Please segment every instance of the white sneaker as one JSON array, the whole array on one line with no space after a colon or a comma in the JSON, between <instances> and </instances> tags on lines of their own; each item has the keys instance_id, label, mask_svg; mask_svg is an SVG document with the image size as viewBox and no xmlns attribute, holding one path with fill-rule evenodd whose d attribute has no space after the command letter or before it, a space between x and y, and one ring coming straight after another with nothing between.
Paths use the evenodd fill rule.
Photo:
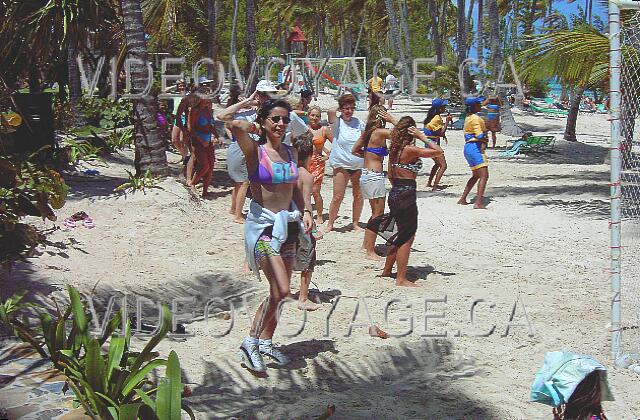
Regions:
<instances>
[{"instance_id":1,"label":"white sneaker","mask_svg":"<svg viewBox=\"0 0 640 420\"><path fill-rule=\"evenodd\" d=\"M267 340L259 339L259 352L270 357L275 360L277 364L282 366L290 363L290 359L285 355L277 348L273 346L272 340Z\"/></svg>"},{"instance_id":2,"label":"white sneaker","mask_svg":"<svg viewBox=\"0 0 640 420\"><path fill-rule=\"evenodd\" d=\"M247 368L253 371L258 372L262 372L266 371L266 367L263 359L260 353L258 343L250 343L245 340L240 347L238 354L243 362Z\"/></svg>"}]
</instances>

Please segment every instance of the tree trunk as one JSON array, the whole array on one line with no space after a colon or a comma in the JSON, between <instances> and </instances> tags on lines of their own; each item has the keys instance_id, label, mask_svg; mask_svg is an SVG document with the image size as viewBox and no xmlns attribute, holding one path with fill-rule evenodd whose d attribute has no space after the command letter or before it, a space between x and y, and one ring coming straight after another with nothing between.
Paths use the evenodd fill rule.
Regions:
<instances>
[{"instance_id":1,"label":"tree trunk","mask_svg":"<svg viewBox=\"0 0 640 420\"><path fill-rule=\"evenodd\" d=\"M443 1L442 4L442 10L441 14L439 18L439 22L441 25L440 33L441 35L441 40L447 38L446 33L447 35L447 6L449 5L449 1ZM444 61L445 58L444 53L444 44L443 46L443 54L442 63L445 64ZM442 40L441 43L442 45Z\"/></svg>"},{"instance_id":2,"label":"tree trunk","mask_svg":"<svg viewBox=\"0 0 640 420\"><path fill-rule=\"evenodd\" d=\"M466 32L465 9L465 0L457 0L457 28L456 35L457 57L457 63L459 67L466 58Z\"/></svg>"},{"instance_id":3,"label":"tree trunk","mask_svg":"<svg viewBox=\"0 0 640 420\"><path fill-rule=\"evenodd\" d=\"M366 19L366 5L364 11L363 9L362 18L358 34L355 46L354 46L352 55L357 57L357 51L359 48L364 27Z\"/></svg>"},{"instance_id":4,"label":"tree trunk","mask_svg":"<svg viewBox=\"0 0 640 420\"><path fill-rule=\"evenodd\" d=\"M135 136L134 142L135 150L135 157L134 162L137 175L142 175L149 169L154 175L160 176L167 175L168 169L164 143L159 130L156 117L157 109L157 102L154 96L145 96L142 100L133 100L134 108ZM141 60L146 63L148 59L140 0L121 0L121 5L125 40L129 54L133 57ZM143 90L147 80L147 70L146 65L132 66L133 90L139 92Z\"/></svg>"},{"instance_id":5,"label":"tree trunk","mask_svg":"<svg viewBox=\"0 0 640 420\"><path fill-rule=\"evenodd\" d=\"M257 51L255 14L256 10L256 0L246 0L246 33L245 37L246 53L246 58L245 77L249 85L247 92L253 92L257 83L257 74L250 80L249 79L250 73L255 60L256 60Z\"/></svg>"},{"instance_id":6,"label":"tree trunk","mask_svg":"<svg viewBox=\"0 0 640 420\"><path fill-rule=\"evenodd\" d=\"M478 59L483 60L484 58L484 50L483 27L483 13L484 15L483 4L484 0L478 0L478 12L477 16L478 21L477 26L477 55Z\"/></svg>"},{"instance_id":7,"label":"tree trunk","mask_svg":"<svg viewBox=\"0 0 640 420\"><path fill-rule=\"evenodd\" d=\"M472 33L473 29L472 22L473 7L474 7L475 0L470 0L469 3L466 19L465 24L465 32L466 36L467 36ZM466 47L466 51L465 56L467 56L468 58L473 42L474 41L470 41ZM467 40L467 38L465 38L465 43Z\"/></svg>"},{"instance_id":8,"label":"tree trunk","mask_svg":"<svg viewBox=\"0 0 640 420\"><path fill-rule=\"evenodd\" d=\"M436 65L442 65L443 59L443 52L442 45L440 37L440 32L438 22L439 22L438 18L437 5L436 0L425 0L427 8L431 22L431 32L433 43L434 52L436 57Z\"/></svg>"},{"instance_id":9,"label":"tree trunk","mask_svg":"<svg viewBox=\"0 0 640 420\"><path fill-rule=\"evenodd\" d=\"M408 22L409 16L406 0L398 0L399 5L400 17L400 24L404 38L405 42L404 44L407 55L407 59L411 62L413 55L412 50L410 42L411 38L410 33Z\"/></svg>"},{"instance_id":10,"label":"tree trunk","mask_svg":"<svg viewBox=\"0 0 640 420\"><path fill-rule=\"evenodd\" d=\"M385 0L385 5L387 10L389 21L389 29L392 41L396 49L401 66L402 72L405 77L405 85L411 81L411 75L406 58L405 53L400 35L400 31L398 27L398 21L395 9L392 0Z\"/></svg>"},{"instance_id":11,"label":"tree trunk","mask_svg":"<svg viewBox=\"0 0 640 420\"><path fill-rule=\"evenodd\" d=\"M80 72L77 60L78 52L76 46L69 42L67 49L68 87L69 85L69 99L71 114L71 120L70 122L72 126L81 126L85 124L84 118L79 110L79 106L78 104L82 96L82 89Z\"/></svg>"},{"instance_id":12,"label":"tree trunk","mask_svg":"<svg viewBox=\"0 0 640 420\"><path fill-rule=\"evenodd\" d=\"M229 72L231 75L232 71L231 57L236 55L237 43L237 20L239 8L239 0L234 0L234 6L232 22L231 38L230 42L229 63Z\"/></svg>"},{"instance_id":13,"label":"tree trunk","mask_svg":"<svg viewBox=\"0 0 640 420\"><path fill-rule=\"evenodd\" d=\"M220 0L207 0L207 10L208 32L208 51L209 57L215 62L218 58L218 47L217 20L220 10ZM216 80L217 66L209 66L208 71L208 75L209 79Z\"/></svg>"},{"instance_id":14,"label":"tree trunk","mask_svg":"<svg viewBox=\"0 0 640 420\"><path fill-rule=\"evenodd\" d=\"M324 28L322 24L322 17L320 9L316 9L316 16L315 16L318 33L318 41L319 57L325 57L326 52L325 47L325 35Z\"/></svg>"},{"instance_id":15,"label":"tree trunk","mask_svg":"<svg viewBox=\"0 0 640 420\"><path fill-rule=\"evenodd\" d=\"M528 17L525 21L525 25L523 34L525 37L531 35L533 31L533 25L536 19L535 17L536 13L537 4L537 0L531 0L530 8ZM529 42L525 40L525 45Z\"/></svg>"},{"instance_id":16,"label":"tree trunk","mask_svg":"<svg viewBox=\"0 0 640 420\"><path fill-rule=\"evenodd\" d=\"M572 94L571 105L567 119L564 135L564 139L568 141L577 141L576 134L576 124L579 111L579 107L585 88L579 85Z\"/></svg>"},{"instance_id":17,"label":"tree trunk","mask_svg":"<svg viewBox=\"0 0 640 420\"><path fill-rule=\"evenodd\" d=\"M495 81L498 76L502 62L502 56L500 42L500 20L498 8L496 0L487 0L489 24L490 28L490 60L492 71L492 76Z\"/></svg>"},{"instance_id":18,"label":"tree trunk","mask_svg":"<svg viewBox=\"0 0 640 420\"><path fill-rule=\"evenodd\" d=\"M593 4L593 0L588 0L588 23L591 24L592 24L592 16Z\"/></svg>"}]
</instances>

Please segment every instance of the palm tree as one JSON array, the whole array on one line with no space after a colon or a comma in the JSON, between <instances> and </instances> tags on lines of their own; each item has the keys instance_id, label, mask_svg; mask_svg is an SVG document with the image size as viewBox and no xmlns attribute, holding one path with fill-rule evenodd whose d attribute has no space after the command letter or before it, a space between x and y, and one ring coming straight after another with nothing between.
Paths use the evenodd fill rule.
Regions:
<instances>
[{"instance_id":1,"label":"palm tree","mask_svg":"<svg viewBox=\"0 0 640 420\"><path fill-rule=\"evenodd\" d=\"M161 137L156 118L157 108L156 97L145 95L142 99L134 100L135 139L134 141L135 151L134 165L138 176L149 170L155 175L166 176L168 169L164 143ZM121 0L121 8L123 19L123 25L127 49L130 55L147 63L148 59L140 0ZM147 73L145 65L132 66L133 89L138 92L142 91L147 81Z\"/></svg>"},{"instance_id":2,"label":"palm tree","mask_svg":"<svg viewBox=\"0 0 640 420\"><path fill-rule=\"evenodd\" d=\"M218 33L217 22L220 14L221 6L221 0L207 0L207 21L208 35L207 39L208 43L208 50L209 56L214 62L218 60ZM215 79L217 68L217 66L210 66L208 75L210 79Z\"/></svg>"},{"instance_id":3,"label":"palm tree","mask_svg":"<svg viewBox=\"0 0 640 420\"><path fill-rule=\"evenodd\" d=\"M255 18L256 6L256 0L246 0L246 33L245 37L246 53L246 60L245 77L249 85L247 89L248 93L253 91L257 82L256 76L249 80L251 70L257 54L256 47L256 22Z\"/></svg>"},{"instance_id":4,"label":"palm tree","mask_svg":"<svg viewBox=\"0 0 640 420\"><path fill-rule=\"evenodd\" d=\"M385 4L389 20L389 32L394 46L395 46L402 69L402 72L407 80L404 81L409 82L411 78L411 74L407 63L402 41L400 35L400 30L398 26L398 21L394 5L392 0L385 0Z\"/></svg>"},{"instance_id":5,"label":"palm tree","mask_svg":"<svg viewBox=\"0 0 640 420\"><path fill-rule=\"evenodd\" d=\"M229 74L232 71L231 58L236 55L237 43L237 20L239 9L239 0L234 0L233 18L232 21L231 37L229 55Z\"/></svg>"},{"instance_id":6,"label":"palm tree","mask_svg":"<svg viewBox=\"0 0 640 420\"><path fill-rule=\"evenodd\" d=\"M490 60L492 72L492 76L494 80L497 79L501 64L502 64L501 42L500 33L500 17L497 2L496 0L487 0L488 12L488 20L490 28L489 44L490 52Z\"/></svg>"},{"instance_id":7,"label":"palm tree","mask_svg":"<svg viewBox=\"0 0 640 420\"><path fill-rule=\"evenodd\" d=\"M564 133L564 139L570 141L576 141L575 128L581 99L585 88L599 83L607 77L609 42L607 37L588 25L582 25L569 30L561 30L533 36L529 48L516 56L519 63L519 75L524 81L538 79L546 79L557 77L561 85L572 88L571 105Z\"/></svg>"},{"instance_id":8,"label":"palm tree","mask_svg":"<svg viewBox=\"0 0 640 420\"><path fill-rule=\"evenodd\" d=\"M431 22L431 33L433 42L433 46L436 57L436 65L440 67L443 63L443 48L441 39L440 34L438 15L437 4L436 0L425 0Z\"/></svg>"},{"instance_id":9,"label":"palm tree","mask_svg":"<svg viewBox=\"0 0 640 420\"><path fill-rule=\"evenodd\" d=\"M483 4L484 0L478 0L477 20L478 18L477 29L477 55L478 59L483 60L484 58L484 46L483 19L484 15Z\"/></svg>"},{"instance_id":10,"label":"palm tree","mask_svg":"<svg viewBox=\"0 0 640 420\"><path fill-rule=\"evenodd\" d=\"M457 64L460 65L466 58L466 31L465 8L465 0L457 0L457 30L456 35L457 57Z\"/></svg>"}]
</instances>

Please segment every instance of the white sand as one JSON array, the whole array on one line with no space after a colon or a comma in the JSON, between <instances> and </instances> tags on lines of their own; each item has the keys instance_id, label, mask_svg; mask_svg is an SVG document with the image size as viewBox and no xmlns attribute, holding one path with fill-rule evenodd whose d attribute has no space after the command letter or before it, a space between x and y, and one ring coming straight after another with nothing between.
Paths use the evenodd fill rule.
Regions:
<instances>
[{"instance_id":1,"label":"white sand","mask_svg":"<svg viewBox=\"0 0 640 420\"><path fill-rule=\"evenodd\" d=\"M462 154L462 132L450 130L446 154L449 167L442 182L448 188L436 193L426 192L426 176L419 176L419 230L410 261L410 275L418 278L419 289L396 289L391 280L378 278L382 264L365 261L359 251L363 234L335 231L318 242L319 263L313 278L322 291L343 295L330 318L328 336L324 335L331 304L309 315L305 330L297 337L287 338L301 324L301 313L288 304L275 338L295 360L288 369L269 368L267 378L256 378L240 367L234 353L248 329L246 318L238 308L235 327L226 337L214 338L230 324L220 316L186 325L196 335L183 341L164 341L159 348L163 354L176 349L194 395L189 400L202 417L302 418L319 416L328 404L336 404L336 418L551 418L551 408L528 402L530 386L546 351L566 349L594 356L610 369L610 382L618 401L604 404L610 419L637 418L640 414L640 376L614 367L609 357L608 202L608 124L603 115L579 116L577 144L561 140L565 119L516 115L516 120L528 130L557 136L555 152L509 159L491 159L498 151L488 151L491 160L487 211L455 204L470 173ZM268 285L238 271L243 259L242 226L229 223L230 187L220 183L224 173L224 153L220 152L214 182L217 199L195 203L175 179L163 180L161 189L121 197L110 192L127 177L123 169L132 167L131 152L124 153L97 170L118 179L104 182L69 180L74 190L58 221L82 209L95 218L96 228L60 229L50 239L67 245L63 251L49 246L29 265L19 264L12 273L9 288L24 288L58 296L67 282L88 293L96 283L99 297L122 291L160 300L197 295L196 311L201 316L206 299L240 294L248 289L251 314L259 298L266 296ZM367 336L365 328L355 327L350 337L345 337L358 298L363 298L374 321L387 331L399 333L407 327L399 318L414 315L414 332L405 337L384 340ZM517 299L524 304L534 335L529 337L527 326L513 326L504 338L512 308ZM445 312L445 319L429 319L428 332L448 332L447 338L423 338L425 301L445 298L447 303L429 303L427 313ZM352 219L349 188L336 228L346 225ZM389 327L383 323L386 302L399 297L412 304L411 310L398 304L391 306ZM327 207L331 197L331 177L326 177L323 192ZM473 301L484 299L476 308L473 327L468 319ZM487 337L474 337L494 324L495 332ZM521 304L516 311L516 322L525 323ZM399 100L400 111L416 104ZM361 302L358 322L366 322ZM361 221L368 220L367 204ZM425 114L415 113L416 120L421 121ZM504 146L506 137L500 136L498 144ZM297 291L298 276L291 287ZM459 329L467 336L455 337Z\"/></svg>"}]
</instances>

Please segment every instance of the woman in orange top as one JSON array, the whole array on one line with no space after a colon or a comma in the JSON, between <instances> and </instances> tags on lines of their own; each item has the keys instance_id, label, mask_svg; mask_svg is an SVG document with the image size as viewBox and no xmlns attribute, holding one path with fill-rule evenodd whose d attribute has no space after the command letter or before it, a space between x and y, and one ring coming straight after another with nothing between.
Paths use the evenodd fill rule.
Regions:
<instances>
[{"instance_id":1,"label":"woman in orange top","mask_svg":"<svg viewBox=\"0 0 640 420\"><path fill-rule=\"evenodd\" d=\"M329 150L325 148L325 141L332 142L332 135L331 131L328 127L320 125L321 113L321 109L316 106L309 107L308 116L310 128L313 133L313 154L310 162L309 171L314 176L312 193L314 200L316 211L316 224L323 224L323 199L320 192L325 171L325 162L328 160Z\"/></svg>"}]
</instances>

